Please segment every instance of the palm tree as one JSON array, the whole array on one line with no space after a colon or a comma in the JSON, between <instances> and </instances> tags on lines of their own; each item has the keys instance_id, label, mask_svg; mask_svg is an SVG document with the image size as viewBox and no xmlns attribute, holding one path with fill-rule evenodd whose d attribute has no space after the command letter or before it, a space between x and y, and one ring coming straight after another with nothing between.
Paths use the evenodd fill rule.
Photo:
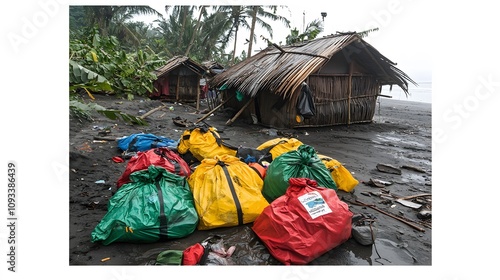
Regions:
<instances>
[{"instance_id":1,"label":"palm tree","mask_svg":"<svg viewBox=\"0 0 500 280\"><path fill-rule=\"evenodd\" d=\"M249 6L247 10L250 14L252 20L250 30L250 37L248 41L249 44L248 49L248 57L252 56L251 55L253 43L256 41L255 31L256 23L257 23L269 33L271 40L273 35L273 30L269 24L262 20L262 18L267 18L273 21L281 21L288 29L290 26L290 21L286 18L282 16L276 14L277 12L278 6ZM270 9L270 11L267 11L266 8Z\"/></svg>"},{"instance_id":2,"label":"palm tree","mask_svg":"<svg viewBox=\"0 0 500 280\"><path fill-rule=\"evenodd\" d=\"M286 44L288 45L307 40L311 40L314 39L324 30L322 21L318 19L316 19L308 23L303 33L299 33L298 29L295 27L296 28L290 30L290 34L286 38Z\"/></svg>"},{"instance_id":3,"label":"palm tree","mask_svg":"<svg viewBox=\"0 0 500 280\"><path fill-rule=\"evenodd\" d=\"M110 23L118 18L129 18L134 15L156 15L162 17L161 13L152 8L148 6L85 6L84 8L85 14L91 26L96 24L100 32L104 36L110 35L109 34Z\"/></svg>"},{"instance_id":4,"label":"palm tree","mask_svg":"<svg viewBox=\"0 0 500 280\"><path fill-rule=\"evenodd\" d=\"M165 9L169 15L166 19L156 20L155 22L159 25L156 29L163 39L167 52L174 56L185 54L185 46L189 45L190 39L191 39L195 29L193 17L194 8L190 6L174 6L170 10L171 6L166 6Z\"/></svg>"},{"instance_id":5,"label":"palm tree","mask_svg":"<svg viewBox=\"0 0 500 280\"><path fill-rule=\"evenodd\" d=\"M247 15L245 6L219 6L217 12L223 14L227 19L227 27L229 27L225 37L224 41L227 42L233 37L234 42L232 58L233 65L235 59L238 31L241 26L247 29L251 29L246 20Z\"/></svg>"},{"instance_id":6,"label":"palm tree","mask_svg":"<svg viewBox=\"0 0 500 280\"><path fill-rule=\"evenodd\" d=\"M208 6L201 6L197 22L193 33L191 37L191 39L184 55L187 56L188 56L191 49L193 45L195 38L196 37L198 36L201 24L201 20L202 16L206 16L206 7Z\"/></svg>"}]
</instances>

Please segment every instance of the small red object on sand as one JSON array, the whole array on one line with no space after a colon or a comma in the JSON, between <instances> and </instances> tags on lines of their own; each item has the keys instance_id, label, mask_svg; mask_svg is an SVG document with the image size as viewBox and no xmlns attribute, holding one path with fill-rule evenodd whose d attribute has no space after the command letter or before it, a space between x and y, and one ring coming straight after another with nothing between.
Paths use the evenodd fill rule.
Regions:
<instances>
[{"instance_id":1,"label":"small red object on sand","mask_svg":"<svg viewBox=\"0 0 500 280\"><path fill-rule=\"evenodd\" d=\"M113 161L117 163L121 163L124 162L124 159L120 158L122 157L116 156L112 158Z\"/></svg>"}]
</instances>

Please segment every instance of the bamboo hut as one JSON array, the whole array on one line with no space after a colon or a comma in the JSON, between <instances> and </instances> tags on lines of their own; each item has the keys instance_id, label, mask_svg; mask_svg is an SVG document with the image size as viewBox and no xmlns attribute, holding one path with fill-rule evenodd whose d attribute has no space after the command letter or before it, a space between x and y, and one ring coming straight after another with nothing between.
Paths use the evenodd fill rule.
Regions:
<instances>
[{"instance_id":1,"label":"bamboo hut","mask_svg":"<svg viewBox=\"0 0 500 280\"><path fill-rule=\"evenodd\" d=\"M165 65L155 70L154 73L157 77L153 84L154 89L150 97L153 98L169 101L184 102L199 102L200 88L200 80L205 73L206 69L201 65L185 56L176 56L167 61Z\"/></svg>"},{"instance_id":2,"label":"bamboo hut","mask_svg":"<svg viewBox=\"0 0 500 280\"><path fill-rule=\"evenodd\" d=\"M225 99L237 95L225 104L239 112L235 115L256 117L261 125L278 128L315 127L368 122L372 121L376 107L376 102L383 85L397 85L408 95L408 82L417 84L393 63L355 33L342 33L313 40L286 46L271 45L257 54L227 69L210 80L210 85L224 90ZM311 116L302 116L298 106L302 91L308 87L315 113Z\"/></svg>"}]
</instances>

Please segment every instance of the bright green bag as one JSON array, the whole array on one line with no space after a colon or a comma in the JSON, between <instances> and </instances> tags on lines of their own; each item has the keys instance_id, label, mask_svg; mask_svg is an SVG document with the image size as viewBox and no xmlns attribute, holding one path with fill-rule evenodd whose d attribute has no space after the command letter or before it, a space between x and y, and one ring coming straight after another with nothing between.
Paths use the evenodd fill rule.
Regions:
<instances>
[{"instance_id":1,"label":"bright green bag","mask_svg":"<svg viewBox=\"0 0 500 280\"><path fill-rule=\"evenodd\" d=\"M297 149L282 154L273 160L266 171L262 193L266 200L270 203L285 193L289 185L289 178L307 178L315 180L319 186L337 190L337 186L332 178L330 173L323 162L321 161L313 147L302 143Z\"/></svg>"},{"instance_id":2,"label":"bright green bag","mask_svg":"<svg viewBox=\"0 0 500 280\"><path fill-rule=\"evenodd\" d=\"M92 242L101 241L105 245L115 242L148 243L184 237L194 232L198 223L198 216L195 208L192 194L185 178L169 172L163 168L150 165L147 170L136 171L130 175L131 182L123 185L113 196L108 203L108 211L90 235Z\"/></svg>"}]
</instances>

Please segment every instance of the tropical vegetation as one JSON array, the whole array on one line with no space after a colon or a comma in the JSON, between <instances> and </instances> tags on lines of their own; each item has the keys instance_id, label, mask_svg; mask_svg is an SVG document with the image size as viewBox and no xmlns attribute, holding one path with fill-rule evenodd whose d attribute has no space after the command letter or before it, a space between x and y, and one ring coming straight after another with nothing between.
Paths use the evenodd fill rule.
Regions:
<instances>
[{"instance_id":1,"label":"tropical vegetation","mask_svg":"<svg viewBox=\"0 0 500 280\"><path fill-rule=\"evenodd\" d=\"M147 98L153 90L153 82L156 78L154 71L172 57L179 55L187 56L197 62L214 61L224 66L229 67L251 56L254 45L259 37L267 40L269 44L273 43L273 26L277 22L290 29L290 21L285 17L280 15L280 9L286 9L286 6L184 6L164 6L166 17L158 11L148 6L70 6L69 85L72 112L81 110L86 106L77 106L78 102L83 102L81 97L87 95L91 97L97 93L113 94L120 98L133 99L138 96ZM318 20L309 24L307 29L301 34L294 28L286 39L287 44L313 39L322 31L322 23ZM134 19L139 15L147 15L158 18L151 23L145 23ZM236 42L244 40L249 48L237 55ZM249 38L241 38L241 32L244 28L250 32ZM266 33L257 35L257 27L261 28ZM105 107L99 111L106 111Z\"/></svg>"}]
</instances>

